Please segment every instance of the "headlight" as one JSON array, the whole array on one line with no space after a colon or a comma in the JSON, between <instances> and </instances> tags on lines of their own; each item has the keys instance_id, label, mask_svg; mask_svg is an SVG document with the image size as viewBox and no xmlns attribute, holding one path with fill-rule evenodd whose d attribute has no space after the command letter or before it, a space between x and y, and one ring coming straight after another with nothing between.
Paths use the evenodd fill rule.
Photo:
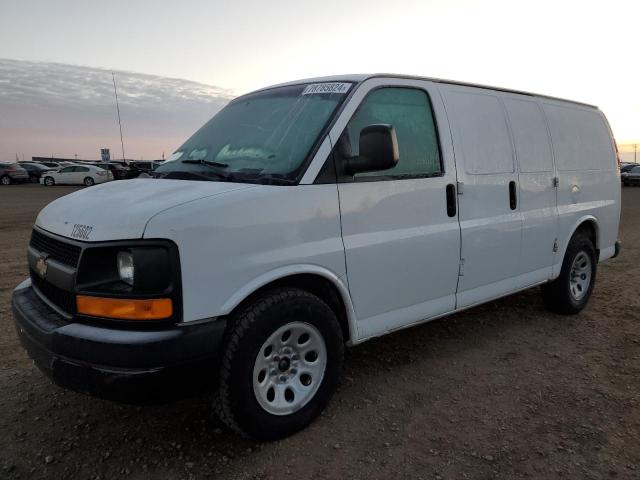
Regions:
<instances>
[{"instance_id":1,"label":"headlight","mask_svg":"<svg viewBox=\"0 0 640 480\"><path fill-rule=\"evenodd\" d=\"M167 240L137 240L129 241L105 242L85 247L82 252L76 278L76 305L78 314L92 317L128 320L163 320L180 321L182 304L179 254L176 244Z\"/></svg>"},{"instance_id":2,"label":"headlight","mask_svg":"<svg viewBox=\"0 0 640 480\"><path fill-rule=\"evenodd\" d=\"M134 284L134 275L135 271L134 267L133 254L129 251L119 251L117 254L117 267L120 280L121 280L131 286L135 285Z\"/></svg>"},{"instance_id":3,"label":"headlight","mask_svg":"<svg viewBox=\"0 0 640 480\"><path fill-rule=\"evenodd\" d=\"M113 247L109 246L94 246L84 249L77 275L77 283L82 291L95 293L102 291L109 291L115 294L133 293L138 294L158 294L165 293L180 284L179 279L180 272L177 248L167 242L156 241L148 241L140 242L135 246L122 245Z\"/></svg>"}]
</instances>

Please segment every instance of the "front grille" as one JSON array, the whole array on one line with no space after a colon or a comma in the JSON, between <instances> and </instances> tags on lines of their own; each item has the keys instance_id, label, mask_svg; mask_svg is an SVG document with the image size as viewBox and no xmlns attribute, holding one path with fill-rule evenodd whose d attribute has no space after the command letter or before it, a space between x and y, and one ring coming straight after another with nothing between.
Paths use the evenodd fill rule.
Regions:
<instances>
[{"instance_id":1,"label":"front grille","mask_svg":"<svg viewBox=\"0 0 640 480\"><path fill-rule=\"evenodd\" d=\"M76 312L76 303L74 294L70 292L55 286L43 279L34 271L30 268L30 275L32 283L40 292L43 295L51 302L65 312L72 314Z\"/></svg>"},{"instance_id":2,"label":"front grille","mask_svg":"<svg viewBox=\"0 0 640 480\"><path fill-rule=\"evenodd\" d=\"M43 234L34 229L31 237L30 246L41 252L49 254L49 258L55 259L60 262L73 267L77 266L81 251L80 247L56 239Z\"/></svg>"}]
</instances>

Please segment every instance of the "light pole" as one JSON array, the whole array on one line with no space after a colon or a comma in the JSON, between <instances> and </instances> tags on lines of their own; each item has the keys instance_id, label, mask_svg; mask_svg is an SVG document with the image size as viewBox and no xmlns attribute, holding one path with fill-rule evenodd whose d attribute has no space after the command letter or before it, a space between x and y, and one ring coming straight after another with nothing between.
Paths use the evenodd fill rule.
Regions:
<instances>
[{"instance_id":1,"label":"light pole","mask_svg":"<svg viewBox=\"0 0 640 480\"><path fill-rule=\"evenodd\" d=\"M126 163L125 157L123 140L120 113L117 92L115 78L113 70L112 73L112 78L114 87L114 91L117 109L118 118L120 133L121 144L122 150L122 160Z\"/></svg>"}]
</instances>

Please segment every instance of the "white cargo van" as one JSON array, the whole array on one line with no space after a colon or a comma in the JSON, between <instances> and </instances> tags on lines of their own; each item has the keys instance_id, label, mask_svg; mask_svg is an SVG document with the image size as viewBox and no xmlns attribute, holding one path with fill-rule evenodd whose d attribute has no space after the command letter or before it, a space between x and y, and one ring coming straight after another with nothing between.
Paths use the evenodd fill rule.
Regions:
<instances>
[{"instance_id":1,"label":"white cargo van","mask_svg":"<svg viewBox=\"0 0 640 480\"><path fill-rule=\"evenodd\" d=\"M12 301L17 330L25 348L44 372L66 387L103 396L119 386L135 390L153 388L147 379L168 382L174 372L205 371L203 379L216 378L215 407L224 422L239 433L262 439L280 438L304 427L325 407L339 380L345 347L540 284L547 306L565 315L579 312L587 304L595 282L597 263L617 255L620 206L620 182L614 141L604 115L594 106L533 94L432 79L385 75L355 75L299 81L264 89L237 98L200 129L151 178L105 184L60 198L39 212L28 249L30 277L16 288Z\"/></svg>"}]
</instances>

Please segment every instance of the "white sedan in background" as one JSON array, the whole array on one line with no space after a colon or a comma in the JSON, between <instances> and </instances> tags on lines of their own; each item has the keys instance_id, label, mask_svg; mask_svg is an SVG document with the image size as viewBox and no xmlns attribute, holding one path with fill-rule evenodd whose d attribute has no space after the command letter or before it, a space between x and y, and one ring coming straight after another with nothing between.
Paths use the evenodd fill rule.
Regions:
<instances>
[{"instance_id":1,"label":"white sedan in background","mask_svg":"<svg viewBox=\"0 0 640 480\"><path fill-rule=\"evenodd\" d=\"M54 171L47 172L41 176L40 183L46 186L51 186L57 184L67 184L65 185L82 184L88 186L113 180L113 174L109 171L96 166L86 165L69 165Z\"/></svg>"}]
</instances>

